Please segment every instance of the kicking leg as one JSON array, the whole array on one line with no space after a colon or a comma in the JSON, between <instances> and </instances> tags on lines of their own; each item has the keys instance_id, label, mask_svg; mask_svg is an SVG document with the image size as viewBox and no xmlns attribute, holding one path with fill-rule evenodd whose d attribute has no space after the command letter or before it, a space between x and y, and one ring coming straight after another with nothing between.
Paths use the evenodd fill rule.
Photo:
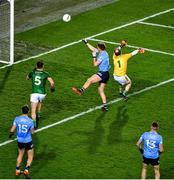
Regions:
<instances>
[{"instance_id":1,"label":"kicking leg","mask_svg":"<svg viewBox=\"0 0 174 180\"><path fill-rule=\"evenodd\" d=\"M85 83L82 87L83 88L78 89L74 87L72 89L73 91L80 95L85 92L85 90L91 86L91 84L96 83L102 80L101 79L97 74L95 74L91 76Z\"/></svg>"}]
</instances>

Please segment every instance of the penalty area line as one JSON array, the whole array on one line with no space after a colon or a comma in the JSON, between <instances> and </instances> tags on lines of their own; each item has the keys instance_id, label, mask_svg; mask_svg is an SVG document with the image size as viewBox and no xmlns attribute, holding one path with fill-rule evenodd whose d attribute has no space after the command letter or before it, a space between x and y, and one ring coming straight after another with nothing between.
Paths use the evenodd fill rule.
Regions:
<instances>
[{"instance_id":1,"label":"penalty area line","mask_svg":"<svg viewBox=\"0 0 174 180\"><path fill-rule=\"evenodd\" d=\"M99 109L101 109L102 105L98 106L97 106L86 111L84 111L75 115L68 117L62 120L58 121L54 123L41 128L36 130L36 133L43 131L50 128L69 121L75 119L92 112L95 111ZM174 78L171 78L171 79L164 81L152 86L147 87L141 90L140 90L128 95L128 97L134 96L150 90L157 88L161 86L169 83L174 81ZM4 146L13 142L17 140L15 139L11 140L8 140L1 143L0 142L0 147ZM118 98L116 99L115 99L107 103L109 105L111 105L116 103L124 99L122 98Z\"/></svg>"}]
</instances>

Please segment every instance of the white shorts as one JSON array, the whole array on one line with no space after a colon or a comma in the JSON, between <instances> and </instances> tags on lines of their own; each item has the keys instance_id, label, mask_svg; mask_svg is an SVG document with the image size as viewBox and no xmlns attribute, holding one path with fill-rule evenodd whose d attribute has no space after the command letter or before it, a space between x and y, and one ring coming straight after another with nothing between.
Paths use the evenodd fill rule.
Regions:
<instances>
[{"instance_id":1,"label":"white shorts","mask_svg":"<svg viewBox=\"0 0 174 180\"><path fill-rule=\"evenodd\" d=\"M36 103L41 102L45 99L46 95L47 94L45 94L34 93L30 95L30 102L32 103Z\"/></svg>"},{"instance_id":2,"label":"white shorts","mask_svg":"<svg viewBox=\"0 0 174 180\"><path fill-rule=\"evenodd\" d=\"M131 80L130 79L127 75L123 76L114 76L115 81L117 81L120 85L124 85L128 84Z\"/></svg>"}]
</instances>

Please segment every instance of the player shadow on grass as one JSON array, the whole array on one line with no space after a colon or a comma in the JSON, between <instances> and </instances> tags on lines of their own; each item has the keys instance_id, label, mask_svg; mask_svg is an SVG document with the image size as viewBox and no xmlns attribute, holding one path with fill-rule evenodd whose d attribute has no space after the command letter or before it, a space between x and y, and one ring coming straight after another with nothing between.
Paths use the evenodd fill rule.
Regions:
<instances>
[{"instance_id":1,"label":"player shadow on grass","mask_svg":"<svg viewBox=\"0 0 174 180\"><path fill-rule=\"evenodd\" d=\"M141 90L147 87L153 86L154 85L158 83L159 82L155 82L148 80L136 78L134 76L131 90L131 93L133 90L133 92Z\"/></svg>"},{"instance_id":2,"label":"player shadow on grass","mask_svg":"<svg viewBox=\"0 0 174 180\"><path fill-rule=\"evenodd\" d=\"M102 112L99 117L95 120L95 125L93 130L91 131L86 131L88 132L82 131L76 131L70 134L71 135L75 134L87 136L87 140L84 142L82 143L85 144L89 144L89 146L88 150L89 154L94 154L98 151L97 150L101 143L104 135L104 129L102 125L102 121L104 118L106 114Z\"/></svg>"},{"instance_id":3,"label":"player shadow on grass","mask_svg":"<svg viewBox=\"0 0 174 180\"><path fill-rule=\"evenodd\" d=\"M12 66L8 66L10 67L7 67L6 71L3 77L2 78L1 80L0 78L0 94L2 92L4 88L10 74L12 69Z\"/></svg>"},{"instance_id":4,"label":"player shadow on grass","mask_svg":"<svg viewBox=\"0 0 174 180\"><path fill-rule=\"evenodd\" d=\"M108 138L108 144L115 144L121 142L122 142L122 131L124 127L128 121L129 117L127 114L127 109L126 105L121 105L123 106L119 106L118 109L116 117L116 119L110 124L109 129L109 134L107 140Z\"/></svg>"},{"instance_id":5,"label":"player shadow on grass","mask_svg":"<svg viewBox=\"0 0 174 180\"><path fill-rule=\"evenodd\" d=\"M37 137L37 135L35 135L33 139L34 143L34 150L35 152L34 157L33 164L31 168L31 176L34 175L37 177L34 178L38 177L37 176L36 176L38 172L44 167L44 164L48 164L49 161L53 161L56 157L56 152L59 150L51 148L46 144L45 144L41 146L39 145L39 141Z\"/></svg>"},{"instance_id":6,"label":"player shadow on grass","mask_svg":"<svg viewBox=\"0 0 174 180\"><path fill-rule=\"evenodd\" d=\"M96 119L95 124L94 130L92 131L90 136L89 137L89 153L92 154L96 153L97 151L97 149L100 145L102 141L104 134L104 129L102 125L102 121L106 114L107 113L101 113L101 115Z\"/></svg>"}]
</instances>

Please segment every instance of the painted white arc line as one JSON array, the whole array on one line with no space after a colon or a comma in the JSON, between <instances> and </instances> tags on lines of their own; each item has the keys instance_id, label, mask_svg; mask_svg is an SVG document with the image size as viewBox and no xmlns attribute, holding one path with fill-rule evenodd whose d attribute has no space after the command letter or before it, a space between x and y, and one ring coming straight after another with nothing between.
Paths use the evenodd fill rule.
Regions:
<instances>
[{"instance_id":1,"label":"painted white arc line","mask_svg":"<svg viewBox=\"0 0 174 180\"><path fill-rule=\"evenodd\" d=\"M111 32L116 30L119 29L132 25L145 20L161 15L169 12L174 10L174 8L172 8L170 9L156 13L152 15L146 17L138 20L136 20L132 22L119 26L116 27L102 32L88 37L86 39L94 38L95 37ZM18 61L13 64L16 64L30 60L36 58L41 57L41 56L49 54L53 52L58 51L65 48L81 42L81 40L77 40L79 41L75 41L62 46L56 48L45 52L31 57L21 60ZM1 69L3 69L12 65L6 65L1 67L0 68Z\"/></svg>"},{"instance_id":2,"label":"painted white arc line","mask_svg":"<svg viewBox=\"0 0 174 180\"><path fill-rule=\"evenodd\" d=\"M137 22L140 24L148 25L152 26L161 27L165 28L174 29L174 27L172 26L165 25L161 24L152 23L144 22Z\"/></svg>"},{"instance_id":3,"label":"painted white arc line","mask_svg":"<svg viewBox=\"0 0 174 180\"><path fill-rule=\"evenodd\" d=\"M75 119L84 115L92 112L101 108L103 106L101 105L102 106L97 106L93 108L91 108L88 110L72 116L70 117L68 117L62 120L58 121L55 123L48 125L37 130L36 131L36 132L40 132L44 130L48 129L55 126L69 121ZM159 83L155 85L145 88L139 91L133 93L128 96L129 97L137 95L150 90L166 84L174 81L174 78L167 80ZM4 146L5 145L9 144L17 140L15 138L14 140L10 140L0 143L0 147ZM113 100L106 104L110 105L118 102L122 100L122 98L118 98Z\"/></svg>"},{"instance_id":4,"label":"painted white arc line","mask_svg":"<svg viewBox=\"0 0 174 180\"><path fill-rule=\"evenodd\" d=\"M153 52L156 53L163 54L167 55L174 56L174 54L172 53L165 52L163 51L155 50L147 48L141 47L143 48L147 51ZM94 41L98 41L96 42L100 41L104 42L104 43L116 45L120 45L120 43L109 41L101 39L95 39L93 38L89 40ZM136 49L140 48L140 47L132 45L128 45L126 46L132 48Z\"/></svg>"}]
</instances>

